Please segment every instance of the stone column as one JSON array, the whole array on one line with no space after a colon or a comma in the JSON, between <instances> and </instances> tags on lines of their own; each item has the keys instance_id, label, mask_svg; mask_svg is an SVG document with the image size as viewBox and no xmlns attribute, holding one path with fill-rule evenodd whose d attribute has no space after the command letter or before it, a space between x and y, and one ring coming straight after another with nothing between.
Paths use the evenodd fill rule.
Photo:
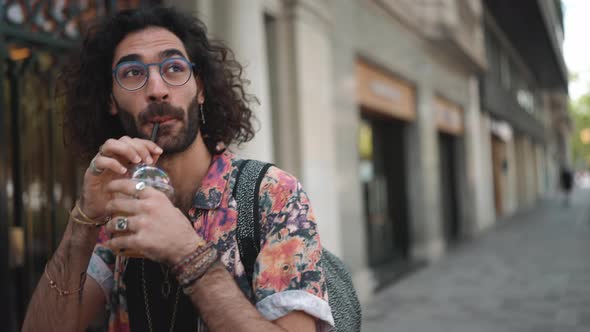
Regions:
<instances>
[{"instance_id":1,"label":"stone column","mask_svg":"<svg viewBox=\"0 0 590 332\"><path fill-rule=\"evenodd\" d=\"M194 15L204 22L207 27L209 31L211 31L211 27L213 12L213 0L187 0L189 1L181 0L165 0L166 5L171 5L184 12L189 13Z\"/></svg>"},{"instance_id":2,"label":"stone column","mask_svg":"<svg viewBox=\"0 0 590 332\"><path fill-rule=\"evenodd\" d=\"M212 35L223 40L235 53L236 58L244 67L243 77L250 81L250 85L246 86L246 92L255 95L258 99L261 105L251 104L257 119L254 123L257 130L255 137L252 141L241 146L237 152L244 157L274 162L271 124L272 124L268 77L268 66L263 7L260 0L217 0L209 4L202 3L202 9L211 10L213 14L210 19L210 27Z\"/></svg>"},{"instance_id":3,"label":"stone column","mask_svg":"<svg viewBox=\"0 0 590 332\"><path fill-rule=\"evenodd\" d=\"M205 24L208 28L210 32L212 31L213 17L214 14L213 9L213 0L198 0L196 4L196 11L198 16ZM175 0L178 1L180 0Z\"/></svg>"},{"instance_id":4,"label":"stone column","mask_svg":"<svg viewBox=\"0 0 590 332\"><path fill-rule=\"evenodd\" d=\"M336 254L342 256L341 233L341 219L345 217L339 214L337 175L335 128L336 117L334 111L333 88L333 63L331 33L333 23L326 2L298 1L288 8L288 19L292 20L292 39L294 47L293 59L294 69L294 89L291 93L295 94L298 118L298 129L300 160L301 179L312 200L318 220L318 225L323 244Z\"/></svg>"},{"instance_id":5,"label":"stone column","mask_svg":"<svg viewBox=\"0 0 590 332\"><path fill-rule=\"evenodd\" d=\"M406 144L408 156L407 160L409 201L410 205L411 253L413 259L431 261L435 260L443 254L445 246L442 237L442 223L440 203L439 157L437 132L434 108L434 93L430 78L432 74L432 64L425 63L422 67L417 84L417 96L416 119L414 123L408 126Z\"/></svg>"},{"instance_id":6,"label":"stone column","mask_svg":"<svg viewBox=\"0 0 590 332\"><path fill-rule=\"evenodd\" d=\"M365 216L363 209L363 198L359 167L358 137L360 113L355 82L355 64L357 55L353 36L357 33L357 25L350 22L355 22L356 0L339 0L338 6L334 6L334 30L332 46L333 61L333 116L335 136L335 154L337 167L334 173L336 184L340 215L340 221L342 236L342 256L352 272L356 290L361 302L366 302L372 295L376 282L368 265L368 251Z\"/></svg>"},{"instance_id":7,"label":"stone column","mask_svg":"<svg viewBox=\"0 0 590 332\"><path fill-rule=\"evenodd\" d=\"M465 204L468 223L465 228L465 235L469 236L473 236L492 225L495 217L493 199L493 176L492 167L493 163L490 149L491 142L487 118L481 116L480 107L478 80L476 76L469 77L469 104L465 111L465 146L467 179L468 203Z\"/></svg>"},{"instance_id":8,"label":"stone column","mask_svg":"<svg viewBox=\"0 0 590 332\"><path fill-rule=\"evenodd\" d=\"M252 94L258 98L260 105L253 103L251 106L257 119L254 124L257 131L253 140L239 147L233 147L243 157L274 162L273 148L271 107L269 93L268 66L265 29L264 24L264 13L261 0L194 0L190 1L174 0L166 0L167 4L175 6L180 9L197 16L206 24L210 36L222 40L234 51L236 58L244 67L243 77L251 83L245 87L246 92Z\"/></svg>"}]
</instances>

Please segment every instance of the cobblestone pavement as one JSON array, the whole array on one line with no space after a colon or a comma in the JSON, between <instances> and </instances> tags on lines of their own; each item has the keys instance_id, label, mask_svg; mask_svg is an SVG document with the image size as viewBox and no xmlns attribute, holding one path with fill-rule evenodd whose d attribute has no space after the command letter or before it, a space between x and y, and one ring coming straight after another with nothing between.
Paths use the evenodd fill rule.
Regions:
<instances>
[{"instance_id":1,"label":"cobblestone pavement","mask_svg":"<svg viewBox=\"0 0 590 332\"><path fill-rule=\"evenodd\" d=\"M565 207L559 200L544 200L535 208L499 222L497 226L471 242L461 245L439 261L381 291L364 309L363 331L422 332L523 332L528 331L533 332L586 332L590 330L590 189L578 189L575 193L570 207Z\"/></svg>"}]
</instances>

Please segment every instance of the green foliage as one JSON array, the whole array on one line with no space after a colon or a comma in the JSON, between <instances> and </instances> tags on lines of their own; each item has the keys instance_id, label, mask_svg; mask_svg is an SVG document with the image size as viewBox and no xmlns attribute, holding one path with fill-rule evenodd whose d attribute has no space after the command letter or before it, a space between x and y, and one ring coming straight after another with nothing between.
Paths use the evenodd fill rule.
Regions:
<instances>
[{"instance_id":1,"label":"green foliage","mask_svg":"<svg viewBox=\"0 0 590 332\"><path fill-rule=\"evenodd\" d=\"M590 93L588 93L575 100L570 102L569 107L570 112L574 125L574 129L571 138L571 143L574 163L577 169L578 168L590 169L590 144L583 144L581 137L581 132L585 129L590 131Z\"/></svg>"}]
</instances>

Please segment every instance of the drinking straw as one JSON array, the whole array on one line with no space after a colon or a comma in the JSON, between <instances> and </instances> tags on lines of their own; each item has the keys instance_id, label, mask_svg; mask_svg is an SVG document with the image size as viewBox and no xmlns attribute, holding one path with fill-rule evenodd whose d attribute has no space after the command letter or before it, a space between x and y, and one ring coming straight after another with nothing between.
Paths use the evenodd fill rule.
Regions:
<instances>
[{"instance_id":1,"label":"drinking straw","mask_svg":"<svg viewBox=\"0 0 590 332\"><path fill-rule=\"evenodd\" d=\"M154 126L151 133L151 141L155 142L157 137L157 133L159 128L160 123L158 122L157 121L154 125Z\"/></svg>"}]
</instances>

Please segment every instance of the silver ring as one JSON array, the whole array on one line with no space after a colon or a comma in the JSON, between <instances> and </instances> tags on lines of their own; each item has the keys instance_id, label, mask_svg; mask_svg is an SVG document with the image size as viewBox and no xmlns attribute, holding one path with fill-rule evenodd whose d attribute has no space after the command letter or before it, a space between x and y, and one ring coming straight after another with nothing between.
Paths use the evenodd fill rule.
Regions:
<instances>
[{"instance_id":1,"label":"silver ring","mask_svg":"<svg viewBox=\"0 0 590 332\"><path fill-rule=\"evenodd\" d=\"M133 196L135 199L140 199L139 193L146 188L146 183L142 181L137 183L136 182L135 188L136 192L135 193Z\"/></svg>"},{"instance_id":2,"label":"silver ring","mask_svg":"<svg viewBox=\"0 0 590 332\"><path fill-rule=\"evenodd\" d=\"M97 167L96 168L95 161L96 156L95 158L92 159L89 166L89 169L92 174L97 176L102 174L104 171L104 169L101 169Z\"/></svg>"},{"instance_id":3,"label":"silver ring","mask_svg":"<svg viewBox=\"0 0 590 332\"><path fill-rule=\"evenodd\" d=\"M128 228L128 219L125 217L120 217L116 219L115 229L118 231L126 231Z\"/></svg>"},{"instance_id":4,"label":"silver ring","mask_svg":"<svg viewBox=\"0 0 590 332\"><path fill-rule=\"evenodd\" d=\"M142 181L140 182L138 182L135 186L135 190L139 192L140 191L144 190L146 187L146 183Z\"/></svg>"}]
</instances>

